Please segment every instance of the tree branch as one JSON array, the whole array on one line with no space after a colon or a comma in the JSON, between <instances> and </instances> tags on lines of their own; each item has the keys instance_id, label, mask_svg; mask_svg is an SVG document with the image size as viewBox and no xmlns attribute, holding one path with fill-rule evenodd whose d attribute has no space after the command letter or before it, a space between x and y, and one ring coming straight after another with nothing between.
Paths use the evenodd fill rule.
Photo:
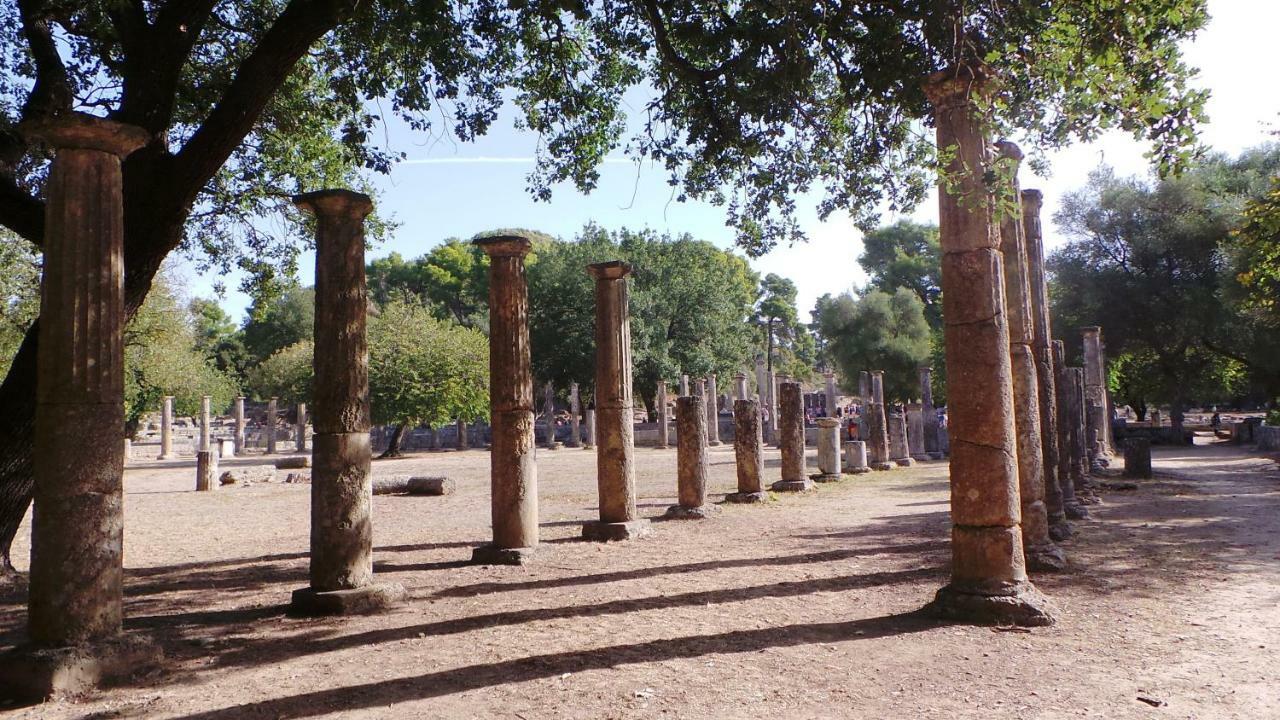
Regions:
<instances>
[{"instance_id":1,"label":"tree branch","mask_svg":"<svg viewBox=\"0 0 1280 720\"><path fill-rule=\"evenodd\" d=\"M44 230L44 203L26 192L8 175L0 174L0 224L8 228L30 242L38 248L42 246Z\"/></svg>"},{"instance_id":2,"label":"tree branch","mask_svg":"<svg viewBox=\"0 0 1280 720\"><path fill-rule=\"evenodd\" d=\"M31 92L23 109L23 119L45 115L54 115L71 109L73 97L65 68L58 52L50 24L50 12L40 0L20 0L18 4L24 33L35 63L36 79Z\"/></svg>"}]
</instances>

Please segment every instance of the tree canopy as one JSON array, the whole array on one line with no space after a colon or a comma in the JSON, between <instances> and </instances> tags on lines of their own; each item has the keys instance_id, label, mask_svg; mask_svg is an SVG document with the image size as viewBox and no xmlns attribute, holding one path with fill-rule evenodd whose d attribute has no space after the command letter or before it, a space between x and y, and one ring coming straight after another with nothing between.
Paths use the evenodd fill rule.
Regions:
<instances>
[{"instance_id":1,"label":"tree canopy","mask_svg":"<svg viewBox=\"0 0 1280 720\"><path fill-rule=\"evenodd\" d=\"M825 353L839 371L844 391L856 393L858 373L865 370L884 370L884 391L886 400L908 402L920 397L917 370L930 357L930 330L924 316L923 304L917 296L906 288L898 287L891 293L871 288L857 297L847 293L834 297L827 295L819 299L815 313L815 322L826 344Z\"/></svg>"},{"instance_id":2,"label":"tree canopy","mask_svg":"<svg viewBox=\"0 0 1280 720\"><path fill-rule=\"evenodd\" d=\"M921 301L926 318L933 329L942 329L941 255L938 226L931 224L923 224L908 220L901 221L866 232L863 237L863 252L857 262L868 275L870 287L892 294L899 288L905 288L913 292Z\"/></svg>"}]
</instances>

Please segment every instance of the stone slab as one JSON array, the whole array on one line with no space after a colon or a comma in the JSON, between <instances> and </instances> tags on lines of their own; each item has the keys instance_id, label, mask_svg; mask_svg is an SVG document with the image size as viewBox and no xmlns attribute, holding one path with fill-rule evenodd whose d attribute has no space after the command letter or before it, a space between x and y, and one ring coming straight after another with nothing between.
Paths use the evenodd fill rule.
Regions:
<instances>
[{"instance_id":1,"label":"stone slab","mask_svg":"<svg viewBox=\"0 0 1280 720\"><path fill-rule=\"evenodd\" d=\"M401 602L406 596L405 588L397 583L378 583L357 588L332 591L316 591L309 587L294 590L288 614L295 616L326 616L371 614L383 611Z\"/></svg>"},{"instance_id":2,"label":"stone slab","mask_svg":"<svg viewBox=\"0 0 1280 720\"><path fill-rule=\"evenodd\" d=\"M814 489L814 484L810 479L794 481L777 481L770 486L771 490L778 492L806 492Z\"/></svg>"},{"instance_id":3,"label":"stone slab","mask_svg":"<svg viewBox=\"0 0 1280 720\"><path fill-rule=\"evenodd\" d=\"M531 563L537 550L533 547L513 548L500 548L490 544L474 548L470 562L477 565L525 565Z\"/></svg>"},{"instance_id":4,"label":"stone slab","mask_svg":"<svg viewBox=\"0 0 1280 720\"><path fill-rule=\"evenodd\" d=\"M837 482L843 479L842 474L835 474L818 473L810 475L810 479L814 481L814 482L825 483Z\"/></svg>"},{"instance_id":5,"label":"stone slab","mask_svg":"<svg viewBox=\"0 0 1280 720\"><path fill-rule=\"evenodd\" d=\"M303 455L290 456L279 458L274 463L275 468L280 469L302 469L311 467L311 457Z\"/></svg>"},{"instance_id":6,"label":"stone slab","mask_svg":"<svg viewBox=\"0 0 1280 720\"><path fill-rule=\"evenodd\" d=\"M696 507L687 507L679 505L672 505L664 514L663 519L672 520L695 520L706 519L720 513L720 508L714 505L704 505Z\"/></svg>"},{"instance_id":7,"label":"stone slab","mask_svg":"<svg viewBox=\"0 0 1280 720\"><path fill-rule=\"evenodd\" d=\"M431 476L427 477L413 477L408 480L407 491L409 495L420 495L439 496L453 494L456 490L456 482L450 478L439 476Z\"/></svg>"},{"instance_id":8,"label":"stone slab","mask_svg":"<svg viewBox=\"0 0 1280 720\"><path fill-rule=\"evenodd\" d=\"M725 495L725 501L731 503L740 504L763 503L769 501L769 495L765 492L733 492Z\"/></svg>"},{"instance_id":9,"label":"stone slab","mask_svg":"<svg viewBox=\"0 0 1280 720\"><path fill-rule=\"evenodd\" d=\"M894 460L895 464L900 467L910 467L914 465L914 460L908 456L903 458L898 458Z\"/></svg>"},{"instance_id":10,"label":"stone slab","mask_svg":"<svg viewBox=\"0 0 1280 720\"><path fill-rule=\"evenodd\" d=\"M113 640L66 648L44 649L25 647L15 648L0 656L0 697L23 701L40 701L57 698L81 696L104 686L123 681L157 667L163 659L163 652L147 637L125 635Z\"/></svg>"},{"instance_id":11,"label":"stone slab","mask_svg":"<svg viewBox=\"0 0 1280 720\"><path fill-rule=\"evenodd\" d=\"M582 529L582 537L587 541L605 542L642 538L651 532L650 520L646 519L638 519L633 521L612 523L600 521L589 521L584 523Z\"/></svg>"}]
</instances>

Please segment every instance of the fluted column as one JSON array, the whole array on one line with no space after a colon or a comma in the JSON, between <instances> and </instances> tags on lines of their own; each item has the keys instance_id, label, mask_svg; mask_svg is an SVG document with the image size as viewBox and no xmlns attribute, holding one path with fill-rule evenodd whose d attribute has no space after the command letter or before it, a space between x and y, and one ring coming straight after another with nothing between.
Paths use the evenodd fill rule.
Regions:
<instances>
[{"instance_id":1,"label":"fluted column","mask_svg":"<svg viewBox=\"0 0 1280 720\"><path fill-rule=\"evenodd\" d=\"M533 246L528 238L516 235L481 238L475 242L489 257L491 455L491 517L493 529L493 542L473 550L473 561L480 563L520 564L529 560L539 542L538 507L538 477L535 450L535 424L534 391L528 323L528 298L525 259Z\"/></svg>"},{"instance_id":2,"label":"fluted column","mask_svg":"<svg viewBox=\"0 0 1280 720\"><path fill-rule=\"evenodd\" d=\"M939 423L933 398L932 385L932 367L923 366L918 369L921 397L921 408L923 431L923 449L930 459L937 460L943 459L939 439Z\"/></svg>"},{"instance_id":3,"label":"fluted column","mask_svg":"<svg viewBox=\"0 0 1280 720\"><path fill-rule=\"evenodd\" d=\"M734 439L737 485L737 492L726 495L726 501L736 503L747 503L764 502L768 500L768 496L763 487L763 442L761 428L761 418L758 400L741 399L734 402L734 418L735 424Z\"/></svg>"},{"instance_id":4,"label":"fluted column","mask_svg":"<svg viewBox=\"0 0 1280 720\"><path fill-rule=\"evenodd\" d=\"M404 588L395 584L374 584L372 560L372 494L370 424L366 320L368 308L366 285L364 219L374 209L369 196L345 190L323 190L293 197L296 206L316 216L315 314L313 371L314 429L312 461L310 559L310 586L293 592L292 611L302 614L352 614L385 608L404 597Z\"/></svg>"},{"instance_id":5,"label":"fluted column","mask_svg":"<svg viewBox=\"0 0 1280 720\"><path fill-rule=\"evenodd\" d=\"M546 449L555 450L562 448L562 444L557 441L556 436L554 395L554 389L552 384L549 380L544 386L544 397L543 410L545 423L544 428L544 440Z\"/></svg>"},{"instance_id":6,"label":"fluted column","mask_svg":"<svg viewBox=\"0 0 1280 720\"><path fill-rule=\"evenodd\" d=\"M1052 361L1055 371L1056 403L1057 408L1059 457L1058 470L1059 483L1066 520L1088 519L1089 514L1076 496L1074 476L1078 474L1078 464L1075 460L1079 432L1074 428L1077 407L1073 397L1071 369L1065 365L1065 349L1063 341L1055 340L1051 342ZM1067 535L1072 532L1067 524Z\"/></svg>"},{"instance_id":7,"label":"fluted column","mask_svg":"<svg viewBox=\"0 0 1280 720\"><path fill-rule=\"evenodd\" d=\"M721 442L719 431L719 419L718 402L719 398L716 374L710 374L706 380L706 402L707 424L707 445L712 446L719 446Z\"/></svg>"},{"instance_id":8,"label":"fluted column","mask_svg":"<svg viewBox=\"0 0 1280 720\"><path fill-rule=\"evenodd\" d=\"M1109 401L1107 395L1101 328L1097 326L1080 328L1084 350L1084 373L1087 427L1096 437L1094 445L1089 447L1090 453L1099 465L1106 465L1106 460L1112 453L1109 442Z\"/></svg>"},{"instance_id":9,"label":"fluted column","mask_svg":"<svg viewBox=\"0 0 1280 720\"><path fill-rule=\"evenodd\" d=\"M627 277L631 271L631 265L621 260L589 265L588 270L595 281L596 402L598 446L597 465L600 511L600 519L583 525L583 538L599 541L621 540L640 536L648 532L648 521L637 517L635 496L631 344Z\"/></svg>"},{"instance_id":10,"label":"fluted column","mask_svg":"<svg viewBox=\"0 0 1280 720\"><path fill-rule=\"evenodd\" d=\"M1044 625L1052 622L1045 600L1027 579L1020 527L1020 503L1009 344L999 234L992 217L993 201L985 182L991 163L984 111L995 84L987 67L973 63L934 73L924 85L933 108L939 153L948 159L939 188L939 211L951 452L952 574L950 584L940 590L930 609L937 616L970 621Z\"/></svg>"}]
</instances>

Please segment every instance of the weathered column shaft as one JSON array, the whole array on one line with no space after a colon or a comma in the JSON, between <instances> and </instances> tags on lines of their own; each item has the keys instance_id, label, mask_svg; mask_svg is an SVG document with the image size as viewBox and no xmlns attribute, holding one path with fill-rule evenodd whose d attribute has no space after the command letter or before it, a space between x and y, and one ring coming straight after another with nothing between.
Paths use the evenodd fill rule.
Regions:
<instances>
[{"instance_id":1,"label":"weathered column shaft","mask_svg":"<svg viewBox=\"0 0 1280 720\"><path fill-rule=\"evenodd\" d=\"M750 399L747 392L747 374L740 372L735 375L734 396L733 401Z\"/></svg>"},{"instance_id":2,"label":"weathered column shaft","mask_svg":"<svg viewBox=\"0 0 1280 720\"><path fill-rule=\"evenodd\" d=\"M844 446L844 456L842 466L842 472L852 474L862 474L870 471L867 455L865 441L845 441Z\"/></svg>"},{"instance_id":3,"label":"weathered column shaft","mask_svg":"<svg viewBox=\"0 0 1280 720\"><path fill-rule=\"evenodd\" d=\"M212 449L211 434L211 397L206 395L201 397L200 426L200 430L198 451L207 451Z\"/></svg>"},{"instance_id":4,"label":"weathered column shaft","mask_svg":"<svg viewBox=\"0 0 1280 720\"><path fill-rule=\"evenodd\" d=\"M668 398L668 388L665 379L658 382L657 397L658 422L657 435L657 448L664 449L670 446L670 422Z\"/></svg>"},{"instance_id":5,"label":"weathered column shaft","mask_svg":"<svg viewBox=\"0 0 1280 720\"><path fill-rule=\"evenodd\" d=\"M306 432L307 420L308 420L306 403L298 403L296 410L297 414L295 431L296 435L295 440L295 447L297 452L306 452L307 448Z\"/></svg>"},{"instance_id":6,"label":"weathered column shaft","mask_svg":"<svg viewBox=\"0 0 1280 720\"><path fill-rule=\"evenodd\" d=\"M781 443L779 437L779 406L778 379L776 373L772 370L767 370L767 377L767 407L768 408L765 436L772 442L780 447Z\"/></svg>"},{"instance_id":7,"label":"weathered column shaft","mask_svg":"<svg viewBox=\"0 0 1280 720\"><path fill-rule=\"evenodd\" d=\"M679 506L686 509L700 508L706 504L707 468L708 470L706 407L705 399L700 395L677 398L678 445L677 450L678 495Z\"/></svg>"},{"instance_id":8,"label":"weathered column shaft","mask_svg":"<svg viewBox=\"0 0 1280 720\"><path fill-rule=\"evenodd\" d=\"M923 412L921 406L917 404L913 404L907 407L907 436L912 458L921 461L929 459L928 453L925 449L924 434Z\"/></svg>"},{"instance_id":9,"label":"weathered column shaft","mask_svg":"<svg viewBox=\"0 0 1280 720\"><path fill-rule=\"evenodd\" d=\"M802 491L812 488L812 483L807 474L805 458L805 436L803 398L800 383L784 382L779 385L779 446L781 450L781 480L771 487L776 491Z\"/></svg>"},{"instance_id":10,"label":"weathered column shaft","mask_svg":"<svg viewBox=\"0 0 1280 720\"><path fill-rule=\"evenodd\" d=\"M1096 433L1098 445L1097 452L1103 456L1110 455L1109 438L1109 403L1107 395L1101 328L1096 326L1080 328L1084 350L1084 378L1087 415L1086 414L1087 427Z\"/></svg>"},{"instance_id":11,"label":"weathered column shaft","mask_svg":"<svg viewBox=\"0 0 1280 720\"><path fill-rule=\"evenodd\" d=\"M552 383L549 380L544 387L544 397L543 410L545 423L544 430L544 441L549 449L557 447L555 418L554 391Z\"/></svg>"},{"instance_id":12,"label":"weathered column shaft","mask_svg":"<svg viewBox=\"0 0 1280 720\"><path fill-rule=\"evenodd\" d=\"M883 376L883 371L872 371L870 375L871 379L871 392L874 402L882 406L884 405Z\"/></svg>"},{"instance_id":13,"label":"weathered column shaft","mask_svg":"<svg viewBox=\"0 0 1280 720\"><path fill-rule=\"evenodd\" d=\"M457 438L457 450L467 450L470 448L469 425L463 418L457 418L455 422Z\"/></svg>"},{"instance_id":14,"label":"weathered column shaft","mask_svg":"<svg viewBox=\"0 0 1280 720\"><path fill-rule=\"evenodd\" d=\"M718 392L716 375L712 374L706 378L706 388L707 444L711 446L717 446L721 444L719 431Z\"/></svg>"},{"instance_id":15,"label":"weathered column shaft","mask_svg":"<svg viewBox=\"0 0 1280 720\"><path fill-rule=\"evenodd\" d=\"M1073 433L1076 446L1073 451L1073 465L1072 480L1077 498L1084 489L1085 480L1091 471L1089 445L1090 431L1087 414L1087 393L1085 385L1084 368L1069 368L1072 398L1071 405L1074 414L1073 425Z\"/></svg>"},{"instance_id":16,"label":"weathered column shaft","mask_svg":"<svg viewBox=\"0 0 1280 720\"><path fill-rule=\"evenodd\" d=\"M271 397L268 402L266 413L264 433L266 438L266 454L274 454L276 451L276 428L278 409L277 403L279 398Z\"/></svg>"},{"instance_id":17,"label":"weathered column shaft","mask_svg":"<svg viewBox=\"0 0 1280 720\"><path fill-rule=\"evenodd\" d=\"M734 403L734 416L735 424L734 439L738 492L725 498L732 502L757 502L766 499L763 484L763 470L764 466L760 408L759 400L740 399Z\"/></svg>"},{"instance_id":18,"label":"weathered column shaft","mask_svg":"<svg viewBox=\"0 0 1280 720\"><path fill-rule=\"evenodd\" d=\"M688 396L690 393L690 384L688 374L681 374L679 381L679 397Z\"/></svg>"},{"instance_id":19,"label":"weathered column shaft","mask_svg":"<svg viewBox=\"0 0 1280 720\"><path fill-rule=\"evenodd\" d=\"M162 401L161 428L161 447L159 459L167 459L173 457L172 442L173 408L173 396L163 396Z\"/></svg>"},{"instance_id":20,"label":"weathered column shaft","mask_svg":"<svg viewBox=\"0 0 1280 720\"><path fill-rule=\"evenodd\" d=\"M938 148L948 159L939 188L940 235L951 451L952 583L941 590L931 609L942 616L1037 625L1053 622L1036 591L1027 580L1020 525L1021 521L1009 333L999 233L992 216L994 201L985 182L992 163L983 112L993 87L987 67L970 64L933 74L924 87L933 106Z\"/></svg>"},{"instance_id":21,"label":"weathered column shaft","mask_svg":"<svg viewBox=\"0 0 1280 720\"><path fill-rule=\"evenodd\" d=\"M821 417L816 420L818 430L817 435L817 458L819 469L819 475L818 480L827 481L841 480L840 433L840 421L833 417Z\"/></svg>"},{"instance_id":22,"label":"weathered column shaft","mask_svg":"<svg viewBox=\"0 0 1280 720\"><path fill-rule=\"evenodd\" d=\"M197 456L196 491L212 491L217 489L218 485L217 473L218 469L218 455L216 451L210 450L199 450Z\"/></svg>"},{"instance_id":23,"label":"weathered column shaft","mask_svg":"<svg viewBox=\"0 0 1280 720\"><path fill-rule=\"evenodd\" d=\"M233 442L235 453L238 456L245 452L245 430L246 424L244 403L245 399L242 395L235 398L233 407L234 427Z\"/></svg>"},{"instance_id":24,"label":"weathered column shaft","mask_svg":"<svg viewBox=\"0 0 1280 720\"><path fill-rule=\"evenodd\" d=\"M1065 512L1071 512L1078 502L1075 496L1072 470L1075 444L1075 433L1072 427L1074 416L1072 408L1072 400L1070 372L1065 363L1065 349L1062 341L1051 341L1051 353L1055 376L1058 453L1058 484Z\"/></svg>"},{"instance_id":25,"label":"weathered column shaft","mask_svg":"<svg viewBox=\"0 0 1280 720\"><path fill-rule=\"evenodd\" d=\"M913 464L913 460L910 456L910 450L907 433L907 425L905 413L895 412L888 416L887 420L889 429L889 459L897 465L903 467L909 467Z\"/></svg>"},{"instance_id":26,"label":"weathered column shaft","mask_svg":"<svg viewBox=\"0 0 1280 720\"><path fill-rule=\"evenodd\" d=\"M633 431L632 370L628 282L631 266L626 262L615 261L591 265L588 269L595 281L596 401L598 444L597 466L600 504L600 519L602 523L628 523L637 519L633 457ZM682 378L682 384L687 384L687 376Z\"/></svg>"},{"instance_id":27,"label":"weathered column shaft","mask_svg":"<svg viewBox=\"0 0 1280 720\"><path fill-rule=\"evenodd\" d=\"M570 386L570 394L569 398L570 408L570 437L568 443L568 447L577 448L581 447L580 420L581 412L581 408L578 382L572 382Z\"/></svg>"},{"instance_id":28,"label":"weathered column shaft","mask_svg":"<svg viewBox=\"0 0 1280 720\"><path fill-rule=\"evenodd\" d=\"M824 398L825 402L824 414L830 417L835 417L836 413L836 388L834 372L828 371L824 374L825 386L825 394Z\"/></svg>"},{"instance_id":29,"label":"weathered column shaft","mask_svg":"<svg viewBox=\"0 0 1280 720\"><path fill-rule=\"evenodd\" d=\"M931 458L940 459L941 453L938 435L939 425L933 398L932 385L932 368L926 366L918 368L921 397L921 412L923 427L923 449Z\"/></svg>"},{"instance_id":30,"label":"weathered column shaft","mask_svg":"<svg viewBox=\"0 0 1280 720\"><path fill-rule=\"evenodd\" d=\"M587 445L593 448L596 446L596 416L594 408L588 408L585 412L586 431Z\"/></svg>"},{"instance_id":31,"label":"weathered column shaft","mask_svg":"<svg viewBox=\"0 0 1280 720\"><path fill-rule=\"evenodd\" d=\"M755 367L756 387L756 395L755 399L759 401L761 409L767 408L768 398L768 379L765 362L763 358L757 358Z\"/></svg>"},{"instance_id":32,"label":"weathered column shaft","mask_svg":"<svg viewBox=\"0 0 1280 720\"><path fill-rule=\"evenodd\" d=\"M866 371L859 371L859 401L861 405L861 411L858 418L859 436L865 443L871 435L870 410L874 403L871 394L870 372Z\"/></svg>"}]
</instances>

